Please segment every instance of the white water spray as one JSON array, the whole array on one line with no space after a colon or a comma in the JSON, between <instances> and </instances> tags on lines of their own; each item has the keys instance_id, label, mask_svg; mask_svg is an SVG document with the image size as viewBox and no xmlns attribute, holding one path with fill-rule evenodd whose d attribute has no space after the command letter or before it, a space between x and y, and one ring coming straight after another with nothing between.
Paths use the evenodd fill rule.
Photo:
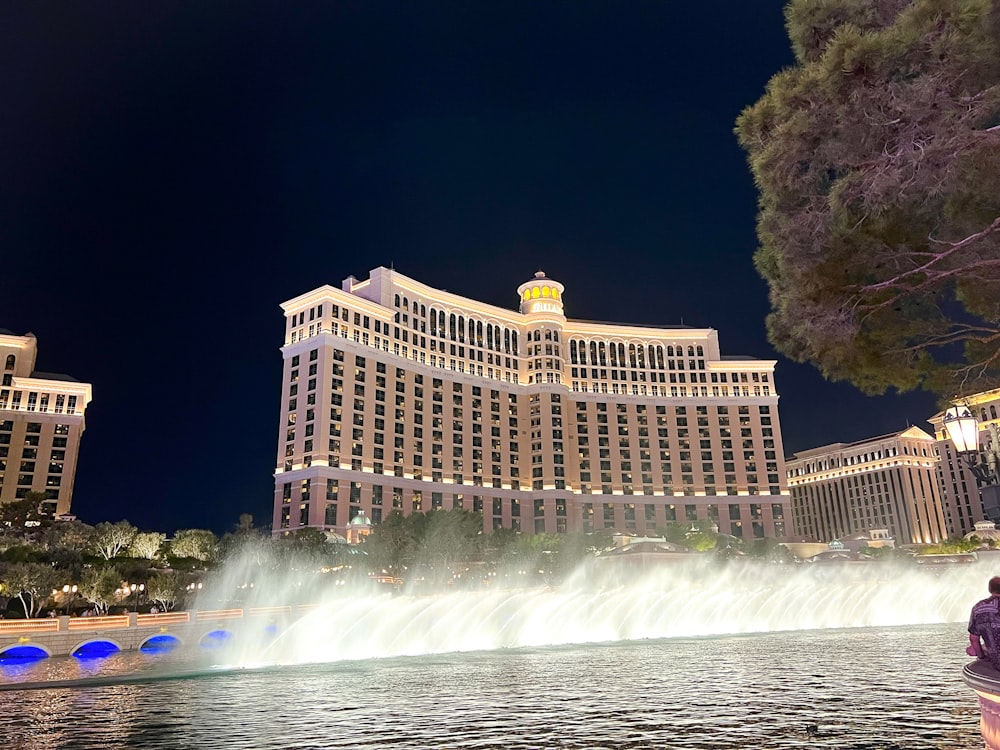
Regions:
<instances>
[{"instance_id":1,"label":"white water spray","mask_svg":"<svg viewBox=\"0 0 1000 750\"><path fill-rule=\"evenodd\" d=\"M612 587L598 587L583 573L557 588L491 589L416 596L367 591L351 593L338 586L302 616L281 618L251 617L225 625L232 633L231 646L218 655L221 661L245 667L325 662L533 646L832 628L914 625L964 621L972 604L985 596L990 571L983 565L948 566L929 570L878 564L847 566L710 565L667 565ZM245 608L283 605L296 586L290 576L276 576L256 583L242 603ZM208 589L198 603L208 610L247 576L236 564Z\"/></svg>"}]
</instances>

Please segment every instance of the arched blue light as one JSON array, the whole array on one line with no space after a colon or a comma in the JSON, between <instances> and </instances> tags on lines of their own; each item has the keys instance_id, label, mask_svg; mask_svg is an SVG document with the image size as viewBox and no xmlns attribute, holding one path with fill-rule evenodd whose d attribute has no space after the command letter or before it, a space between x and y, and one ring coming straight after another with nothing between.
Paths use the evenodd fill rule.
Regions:
<instances>
[{"instance_id":1,"label":"arched blue light","mask_svg":"<svg viewBox=\"0 0 1000 750\"><path fill-rule=\"evenodd\" d=\"M21 663L37 661L48 657L48 653L43 649L36 646L28 645L10 647L0 654L0 663L9 664Z\"/></svg>"},{"instance_id":2,"label":"arched blue light","mask_svg":"<svg viewBox=\"0 0 1000 750\"><path fill-rule=\"evenodd\" d=\"M121 650L116 644L108 641L92 641L82 645L71 654L78 659L85 659L104 658Z\"/></svg>"},{"instance_id":3,"label":"arched blue light","mask_svg":"<svg viewBox=\"0 0 1000 750\"><path fill-rule=\"evenodd\" d=\"M216 648L227 644L232 639L233 635L230 631L222 630L215 630L209 632L202 638L201 643L202 648Z\"/></svg>"},{"instance_id":4,"label":"arched blue light","mask_svg":"<svg viewBox=\"0 0 1000 750\"><path fill-rule=\"evenodd\" d=\"M179 639L171 635L158 635L150 638L144 642L140 649L142 652L158 652L169 651L180 645Z\"/></svg>"}]
</instances>

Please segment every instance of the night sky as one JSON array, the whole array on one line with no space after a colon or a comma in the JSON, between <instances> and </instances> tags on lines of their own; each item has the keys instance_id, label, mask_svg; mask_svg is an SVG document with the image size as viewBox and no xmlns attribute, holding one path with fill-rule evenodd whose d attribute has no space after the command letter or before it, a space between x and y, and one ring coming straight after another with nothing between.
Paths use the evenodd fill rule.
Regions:
<instances>
[{"instance_id":1,"label":"night sky","mask_svg":"<svg viewBox=\"0 0 1000 750\"><path fill-rule=\"evenodd\" d=\"M792 62L779 0L712 2L238 2L5 3L0 15L0 328L38 335L40 370L68 373L93 385L72 510L87 523L126 518L140 527L165 531L197 526L225 532L243 511L269 523L277 439L283 321L279 302L383 264L435 287L514 309L517 286L540 268L564 284L567 316L592 320L709 326L718 329L723 354L776 358L766 339L767 289L752 267L756 192L732 130L739 111L759 97L770 76ZM895 431L932 415L936 401L928 394L866 398L848 385L827 383L815 370L779 357L776 376L786 453Z\"/></svg>"}]
</instances>

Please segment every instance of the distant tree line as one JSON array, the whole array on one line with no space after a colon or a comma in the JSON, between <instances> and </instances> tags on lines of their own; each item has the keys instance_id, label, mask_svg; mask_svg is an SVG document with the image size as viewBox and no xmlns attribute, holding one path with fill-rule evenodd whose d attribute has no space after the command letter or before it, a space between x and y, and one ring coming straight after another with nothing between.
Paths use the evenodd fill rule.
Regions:
<instances>
[{"instance_id":1,"label":"distant tree line","mask_svg":"<svg viewBox=\"0 0 1000 750\"><path fill-rule=\"evenodd\" d=\"M389 514L360 544L350 545L341 537L311 527L284 536L274 537L255 527L251 516L244 514L232 530L220 537L205 529L180 529L169 539L165 533L140 530L125 520L88 525L79 521L52 521L38 511L44 496L33 492L24 499L0 505L0 611L7 617L35 617L50 614L102 614L155 609L163 611L192 606L203 586L214 585L212 601L221 606L239 606L258 583L281 580L288 603L313 601L331 585L351 584L407 586L416 591L515 585L557 585L615 543L610 530L553 534L526 534L504 527L485 535L481 513L461 509ZM708 518L690 522L669 524L656 532L675 546L724 562L736 557L775 562L792 562L790 550L771 539L743 540L720 533Z\"/></svg>"}]
</instances>

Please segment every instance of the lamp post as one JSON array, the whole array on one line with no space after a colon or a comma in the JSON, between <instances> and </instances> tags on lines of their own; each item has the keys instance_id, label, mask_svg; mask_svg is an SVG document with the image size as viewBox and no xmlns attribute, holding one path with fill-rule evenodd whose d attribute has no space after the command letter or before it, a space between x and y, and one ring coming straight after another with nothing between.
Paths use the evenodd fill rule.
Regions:
<instances>
[{"instance_id":1,"label":"lamp post","mask_svg":"<svg viewBox=\"0 0 1000 750\"><path fill-rule=\"evenodd\" d=\"M72 605L78 590L78 585L64 585L62 590L67 600L66 607L66 612L67 616L71 615Z\"/></svg>"},{"instance_id":2,"label":"lamp post","mask_svg":"<svg viewBox=\"0 0 1000 750\"><path fill-rule=\"evenodd\" d=\"M975 478L979 488L985 516L993 522L1000 522L1000 433L995 423L990 423L987 427L988 441L981 447L979 421L974 414L966 405L957 405L946 410L943 421L943 425L958 455L962 457Z\"/></svg>"},{"instance_id":3,"label":"lamp post","mask_svg":"<svg viewBox=\"0 0 1000 750\"><path fill-rule=\"evenodd\" d=\"M129 587L134 596L134 606L133 608L136 612L138 609L139 599L141 592L143 592L145 588L145 584L138 584L132 583Z\"/></svg>"}]
</instances>

